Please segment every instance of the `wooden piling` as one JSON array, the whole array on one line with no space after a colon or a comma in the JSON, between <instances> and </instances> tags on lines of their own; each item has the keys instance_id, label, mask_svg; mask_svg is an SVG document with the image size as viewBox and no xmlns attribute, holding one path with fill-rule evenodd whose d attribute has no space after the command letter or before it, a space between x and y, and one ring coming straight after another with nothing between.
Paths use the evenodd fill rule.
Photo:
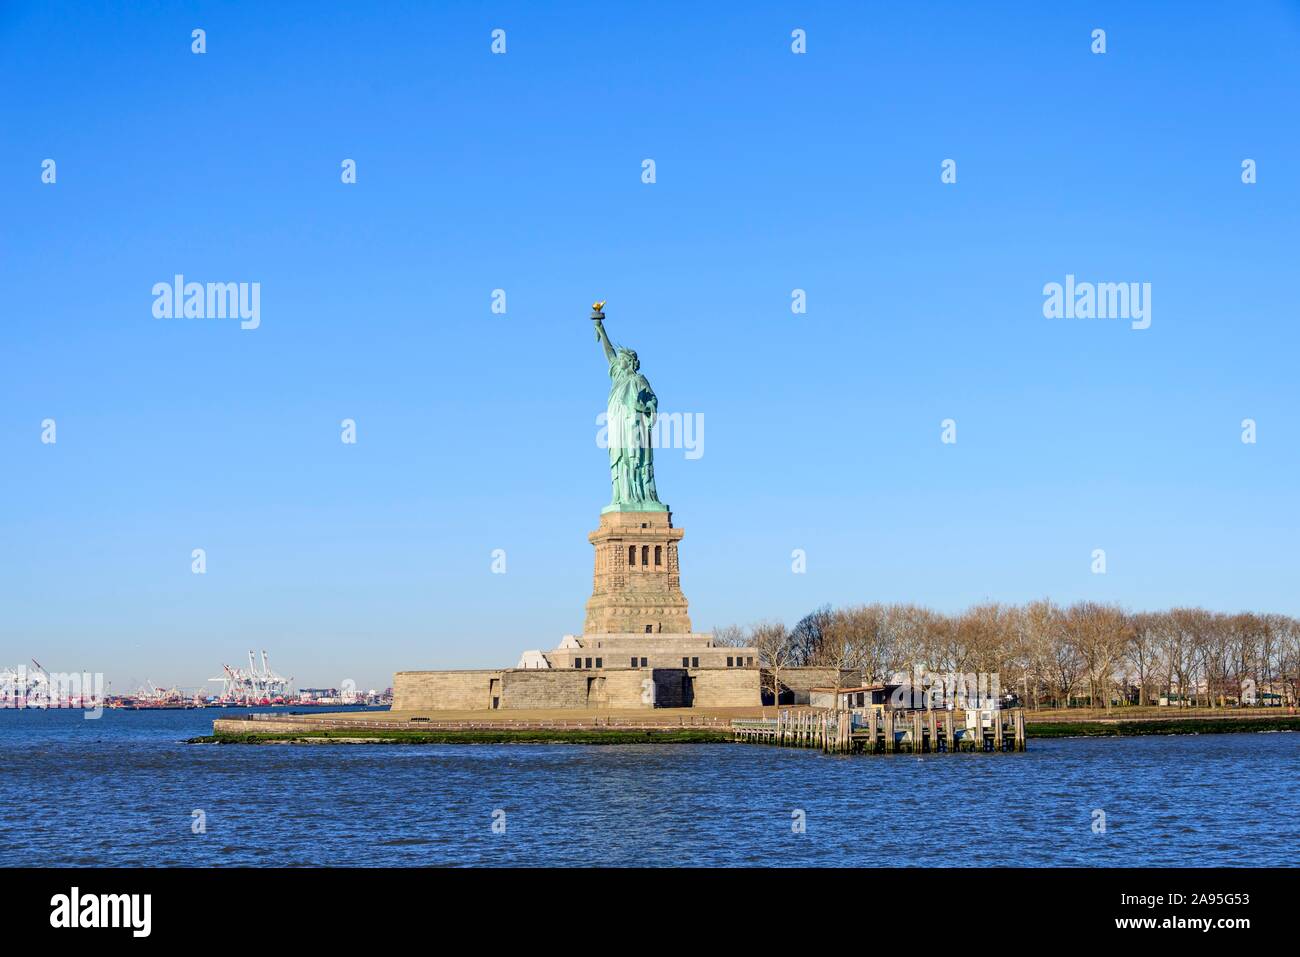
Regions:
<instances>
[{"instance_id":1,"label":"wooden piling","mask_svg":"<svg viewBox=\"0 0 1300 957\"><path fill-rule=\"evenodd\" d=\"M990 710L987 724L981 711L975 708L965 713L969 727L958 729L954 711L944 711L941 717L932 709L903 711L871 708L864 713L863 723L855 728L853 710L831 709L777 711L775 719L736 719L730 726L732 742L815 748L832 754L869 753L932 753L1025 751L1027 746L1025 714L1023 708ZM604 726L613 727L615 722L608 718Z\"/></svg>"}]
</instances>

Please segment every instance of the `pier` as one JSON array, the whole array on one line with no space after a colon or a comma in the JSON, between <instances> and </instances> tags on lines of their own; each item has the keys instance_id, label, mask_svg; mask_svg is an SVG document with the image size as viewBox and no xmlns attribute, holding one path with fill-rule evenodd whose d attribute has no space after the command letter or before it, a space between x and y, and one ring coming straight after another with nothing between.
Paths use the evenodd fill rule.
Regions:
<instances>
[{"instance_id":1,"label":"pier","mask_svg":"<svg viewBox=\"0 0 1300 957\"><path fill-rule=\"evenodd\" d=\"M828 753L975 753L1026 750L1025 718L1023 708L967 712L959 728L953 711L872 709L864 713L846 710L781 710L775 719L740 718L731 721L732 741L790 747L816 748Z\"/></svg>"}]
</instances>

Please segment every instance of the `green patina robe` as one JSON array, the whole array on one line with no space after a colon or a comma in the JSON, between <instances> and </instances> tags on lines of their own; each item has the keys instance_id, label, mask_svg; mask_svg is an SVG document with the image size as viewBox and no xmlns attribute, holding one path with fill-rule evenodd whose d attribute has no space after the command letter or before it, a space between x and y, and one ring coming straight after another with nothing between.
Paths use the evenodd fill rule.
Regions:
<instances>
[{"instance_id":1,"label":"green patina robe","mask_svg":"<svg viewBox=\"0 0 1300 957\"><path fill-rule=\"evenodd\" d=\"M607 421L612 492L611 505L631 505L642 503L658 503L653 468L652 430L657 409L657 399L646 378L616 358L610 365L611 386L607 407Z\"/></svg>"}]
</instances>

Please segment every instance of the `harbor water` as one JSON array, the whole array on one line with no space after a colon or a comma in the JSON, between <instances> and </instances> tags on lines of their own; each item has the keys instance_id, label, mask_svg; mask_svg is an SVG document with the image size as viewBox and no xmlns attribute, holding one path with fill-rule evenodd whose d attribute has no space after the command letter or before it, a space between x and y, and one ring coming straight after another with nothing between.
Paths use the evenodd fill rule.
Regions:
<instances>
[{"instance_id":1,"label":"harbor water","mask_svg":"<svg viewBox=\"0 0 1300 957\"><path fill-rule=\"evenodd\" d=\"M0 828L3 865L152 866L352 865L911 866L1295 866L1300 846L1300 733L1035 740L1023 755L828 756L815 751L729 744L623 745L186 745L185 738L210 733L212 719L246 713L235 710L109 711L96 721L72 711L0 711Z\"/></svg>"}]
</instances>

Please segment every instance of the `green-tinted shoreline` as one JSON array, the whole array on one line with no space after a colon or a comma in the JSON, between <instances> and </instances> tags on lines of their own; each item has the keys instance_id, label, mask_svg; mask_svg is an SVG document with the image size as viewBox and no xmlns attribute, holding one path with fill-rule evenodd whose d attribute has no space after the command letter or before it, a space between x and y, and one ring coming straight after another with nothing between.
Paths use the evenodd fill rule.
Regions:
<instances>
[{"instance_id":1,"label":"green-tinted shoreline","mask_svg":"<svg viewBox=\"0 0 1300 957\"><path fill-rule=\"evenodd\" d=\"M1212 719L1200 718L1120 721L1112 722L1093 721L1077 722L1027 722L1027 733L1029 740L1049 738L1076 737L1117 737L1188 734L1207 734L1300 731L1300 716L1273 718Z\"/></svg>"},{"instance_id":2,"label":"green-tinted shoreline","mask_svg":"<svg viewBox=\"0 0 1300 957\"><path fill-rule=\"evenodd\" d=\"M413 744L512 744L531 743L562 744L713 743L729 740L730 732L725 729L708 730L700 729L653 731L633 730L543 730L529 729L511 730L421 731L366 729L339 729L328 731L281 732L255 734L217 734L189 739L186 743L197 744L372 743Z\"/></svg>"},{"instance_id":3,"label":"green-tinted shoreline","mask_svg":"<svg viewBox=\"0 0 1300 957\"><path fill-rule=\"evenodd\" d=\"M730 740L730 731L724 728L706 729L627 730L535 729L467 730L428 731L422 730L357 728L345 729L233 734L221 733L188 739L189 744L337 744L360 743L409 744L573 744L596 745L687 743L715 743ZM1204 718L1117 721L1029 722L1028 740L1074 737L1121 737L1163 735L1286 732L1300 731L1300 716L1273 718L1212 719Z\"/></svg>"}]
</instances>

